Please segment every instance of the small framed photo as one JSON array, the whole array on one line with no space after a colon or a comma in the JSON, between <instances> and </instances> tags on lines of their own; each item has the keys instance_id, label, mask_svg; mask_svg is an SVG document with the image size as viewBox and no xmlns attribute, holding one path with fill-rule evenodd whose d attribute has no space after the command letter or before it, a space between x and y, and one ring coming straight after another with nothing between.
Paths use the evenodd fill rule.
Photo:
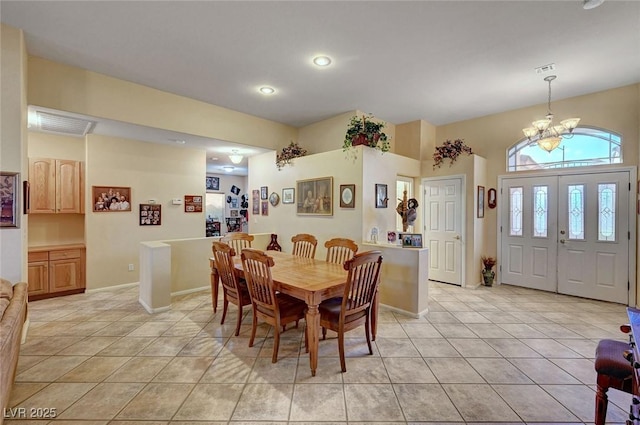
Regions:
<instances>
[{"instance_id":1,"label":"small framed photo","mask_svg":"<svg viewBox=\"0 0 640 425\"><path fill-rule=\"evenodd\" d=\"M345 184L340 186L340 208L355 208L355 184Z\"/></svg>"},{"instance_id":2,"label":"small framed photo","mask_svg":"<svg viewBox=\"0 0 640 425\"><path fill-rule=\"evenodd\" d=\"M239 217L239 211L237 210L230 210L230 216L233 217Z\"/></svg>"},{"instance_id":3,"label":"small framed photo","mask_svg":"<svg viewBox=\"0 0 640 425\"><path fill-rule=\"evenodd\" d=\"M376 200L375 207L378 208L387 208L388 201L387 190L387 185L385 184L375 184L375 192Z\"/></svg>"},{"instance_id":4,"label":"small framed photo","mask_svg":"<svg viewBox=\"0 0 640 425\"><path fill-rule=\"evenodd\" d=\"M255 216L260 214L260 191L258 190L253 190L252 193L252 212Z\"/></svg>"},{"instance_id":5,"label":"small framed photo","mask_svg":"<svg viewBox=\"0 0 640 425\"><path fill-rule=\"evenodd\" d=\"M3 228L19 228L19 209L18 198L19 194L18 189L19 173L15 172L0 172L0 200L1 204L0 227Z\"/></svg>"},{"instance_id":6,"label":"small framed photo","mask_svg":"<svg viewBox=\"0 0 640 425\"><path fill-rule=\"evenodd\" d=\"M190 213L201 213L203 210L203 197L196 195L184 195L184 211Z\"/></svg>"},{"instance_id":7,"label":"small framed photo","mask_svg":"<svg viewBox=\"0 0 640 425\"><path fill-rule=\"evenodd\" d=\"M118 212L131 211L131 187L99 186L92 186L92 192L93 212Z\"/></svg>"},{"instance_id":8,"label":"small framed photo","mask_svg":"<svg viewBox=\"0 0 640 425\"><path fill-rule=\"evenodd\" d=\"M400 238L402 242L402 248L422 248L423 246L422 238L422 234L408 233L401 233Z\"/></svg>"},{"instance_id":9,"label":"small framed photo","mask_svg":"<svg viewBox=\"0 0 640 425\"><path fill-rule=\"evenodd\" d=\"M140 219L139 224L142 226L157 225L161 225L161 204L140 204Z\"/></svg>"},{"instance_id":10,"label":"small framed photo","mask_svg":"<svg viewBox=\"0 0 640 425\"><path fill-rule=\"evenodd\" d=\"M206 190L209 191L216 191L220 190L220 181L219 177L207 176L206 177Z\"/></svg>"},{"instance_id":11,"label":"small framed photo","mask_svg":"<svg viewBox=\"0 0 640 425\"><path fill-rule=\"evenodd\" d=\"M477 189L477 218L484 218L484 205L485 191L485 187L483 186L478 186Z\"/></svg>"},{"instance_id":12,"label":"small framed photo","mask_svg":"<svg viewBox=\"0 0 640 425\"><path fill-rule=\"evenodd\" d=\"M268 187L266 186L262 186L260 190L260 196L261 200L267 200L268 198Z\"/></svg>"},{"instance_id":13,"label":"small framed photo","mask_svg":"<svg viewBox=\"0 0 640 425\"><path fill-rule=\"evenodd\" d=\"M234 185L233 184L230 190L230 191L237 196L240 192L241 190L238 186Z\"/></svg>"},{"instance_id":14,"label":"small framed photo","mask_svg":"<svg viewBox=\"0 0 640 425\"><path fill-rule=\"evenodd\" d=\"M261 215L266 216L268 216L269 204L269 202L267 201L261 201Z\"/></svg>"},{"instance_id":15,"label":"small framed photo","mask_svg":"<svg viewBox=\"0 0 640 425\"><path fill-rule=\"evenodd\" d=\"M295 188L285 188L283 189L282 190L282 203L285 204L293 204L295 201Z\"/></svg>"}]
</instances>

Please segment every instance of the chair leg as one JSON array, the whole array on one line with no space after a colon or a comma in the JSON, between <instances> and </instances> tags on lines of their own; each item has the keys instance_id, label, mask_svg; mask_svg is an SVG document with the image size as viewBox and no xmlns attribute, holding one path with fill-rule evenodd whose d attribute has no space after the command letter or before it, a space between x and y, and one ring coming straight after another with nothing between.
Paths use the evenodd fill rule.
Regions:
<instances>
[{"instance_id":1,"label":"chair leg","mask_svg":"<svg viewBox=\"0 0 640 425\"><path fill-rule=\"evenodd\" d=\"M343 373L346 372L346 365L344 347L344 332L338 332L338 336L339 354L340 358L341 370Z\"/></svg>"},{"instance_id":2,"label":"chair leg","mask_svg":"<svg viewBox=\"0 0 640 425\"><path fill-rule=\"evenodd\" d=\"M308 333L308 329L305 321L304 335L305 339L305 352L308 353L309 353L309 346Z\"/></svg>"},{"instance_id":3,"label":"chair leg","mask_svg":"<svg viewBox=\"0 0 640 425\"><path fill-rule=\"evenodd\" d=\"M242 305L240 305L238 307L238 314L236 328L235 332L235 336L238 336L241 326L241 324L243 316L243 309ZM241 304L241 300L240 303Z\"/></svg>"},{"instance_id":4,"label":"chair leg","mask_svg":"<svg viewBox=\"0 0 640 425\"><path fill-rule=\"evenodd\" d=\"M279 347L280 337L279 327L278 326L274 326L274 345L272 359L272 363L276 363L277 361Z\"/></svg>"},{"instance_id":5,"label":"chair leg","mask_svg":"<svg viewBox=\"0 0 640 425\"><path fill-rule=\"evenodd\" d=\"M371 341L370 332L370 316L368 315L366 316L365 327L365 331L366 339L368 346L369 350L369 354L372 355L373 353Z\"/></svg>"},{"instance_id":6,"label":"chair leg","mask_svg":"<svg viewBox=\"0 0 640 425\"><path fill-rule=\"evenodd\" d=\"M326 339L327 329L324 327L322 327L322 339L324 340Z\"/></svg>"},{"instance_id":7,"label":"chair leg","mask_svg":"<svg viewBox=\"0 0 640 425\"><path fill-rule=\"evenodd\" d=\"M257 326L257 314L255 306L253 308L252 331L249 343L249 347L253 347Z\"/></svg>"},{"instance_id":8,"label":"chair leg","mask_svg":"<svg viewBox=\"0 0 640 425\"><path fill-rule=\"evenodd\" d=\"M228 308L228 304L229 304L227 299L226 296L225 296L223 300L223 311L221 320L220 325L224 324Z\"/></svg>"},{"instance_id":9,"label":"chair leg","mask_svg":"<svg viewBox=\"0 0 640 425\"><path fill-rule=\"evenodd\" d=\"M595 425L605 425L606 416L608 404L608 397L607 395L608 387L603 387L597 384L597 388L595 402Z\"/></svg>"}]
</instances>

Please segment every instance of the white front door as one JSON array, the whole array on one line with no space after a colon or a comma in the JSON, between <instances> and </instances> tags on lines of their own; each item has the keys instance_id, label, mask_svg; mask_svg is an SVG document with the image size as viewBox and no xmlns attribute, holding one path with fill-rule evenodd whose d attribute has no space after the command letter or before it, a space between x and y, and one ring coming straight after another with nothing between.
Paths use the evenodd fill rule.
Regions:
<instances>
[{"instance_id":1,"label":"white front door","mask_svg":"<svg viewBox=\"0 0 640 425\"><path fill-rule=\"evenodd\" d=\"M501 240L500 279L502 283L625 304L629 303L629 246L631 237L629 220L630 172L626 171L511 178L501 178Z\"/></svg>"},{"instance_id":2,"label":"white front door","mask_svg":"<svg viewBox=\"0 0 640 425\"><path fill-rule=\"evenodd\" d=\"M630 177L628 172L560 176L559 181L559 195L558 226L559 230L558 259L560 266L558 270L558 292L560 293L625 304L628 302L628 260L630 239L628 209L630 189Z\"/></svg>"},{"instance_id":3,"label":"white front door","mask_svg":"<svg viewBox=\"0 0 640 425\"><path fill-rule=\"evenodd\" d=\"M462 177L442 179L424 179L425 233L426 246L429 250L429 280L433 280L458 285L462 285L462 276L463 262L462 255L463 237L462 224L465 217L465 212L463 206L463 181Z\"/></svg>"}]
</instances>

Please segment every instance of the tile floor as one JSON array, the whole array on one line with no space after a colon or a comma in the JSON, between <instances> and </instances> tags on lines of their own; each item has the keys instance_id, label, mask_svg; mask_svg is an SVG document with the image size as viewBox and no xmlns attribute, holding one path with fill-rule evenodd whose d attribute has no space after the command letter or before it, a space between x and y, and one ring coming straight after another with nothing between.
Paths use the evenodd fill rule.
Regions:
<instances>
[{"instance_id":1,"label":"tile floor","mask_svg":"<svg viewBox=\"0 0 640 425\"><path fill-rule=\"evenodd\" d=\"M6 424L45 424L50 421L38 417L55 410L55 424L95 425L227 424L358 424L565 423L593 423L595 375L592 356L600 338L626 339L617 327L627 321L625 306L506 286L467 289L430 282L429 312L424 318L416 319L382 308L374 356L368 356L362 327L347 334L347 374L340 373L336 335L321 342L318 376L311 378L307 356L304 352L302 327L283 333L278 364L271 364L272 338L270 328L262 324L255 347L248 348L251 316L245 317L240 337L233 337L236 309L232 306L225 325L219 325L221 310L213 316L209 291L175 298L170 312L148 315L137 301L137 287L32 302L29 306L31 322L28 337L22 349L10 406L26 409L4 412ZM611 390L608 423L624 423L631 396Z\"/></svg>"}]
</instances>

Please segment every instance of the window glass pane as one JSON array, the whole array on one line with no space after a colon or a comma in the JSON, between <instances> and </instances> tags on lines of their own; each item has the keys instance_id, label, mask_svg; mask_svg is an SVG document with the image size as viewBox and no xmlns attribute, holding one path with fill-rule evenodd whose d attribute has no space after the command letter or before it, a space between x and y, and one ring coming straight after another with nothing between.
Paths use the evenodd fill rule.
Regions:
<instances>
[{"instance_id":1,"label":"window glass pane","mask_svg":"<svg viewBox=\"0 0 640 425\"><path fill-rule=\"evenodd\" d=\"M615 133L599 129L587 127L579 127L574 130L572 138L564 138L559 147L550 152L545 151L537 145L537 137L530 141L526 138L521 140L508 149L507 154L508 161L507 166L509 172L526 170L590 166L622 163L621 136Z\"/></svg>"},{"instance_id":2,"label":"window glass pane","mask_svg":"<svg viewBox=\"0 0 640 425\"><path fill-rule=\"evenodd\" d=\"M616 229L615 215L616 205L616 184L598 184L598 241L615 241Z\"/></svg>"},{"instance_id":3,"label":"window glass pane","mask_svg":"<svg viewBox=\"0 0 640 425\"><path fill-rule=\"evenodd\" d=\"M585 240L584 229L584 223L585 219L584 208L584 185L581 184L577 185L568 185L568 222L569 224L568 239L579 240Z\"/></svg>"},{"instance_id":4,"label":"window glass pane","mask_svg":"<svg viewBox=\"0 0 640 425\"><path fill-rule=\"evenodd\" d=\"M547 237L548 219L548 186L533 186L533 237Z\"/></svg>"},{"instance_id":5,"label":"window glass pane","mask_svg":"<svg viewBox=\"0 0 640 425\"><path fill-rule=\"evenodd\" d=\"M510 211L510 225L509 234L512 236L523 236L523 187L510 187Z\"/></svg>"}]
</instances>

